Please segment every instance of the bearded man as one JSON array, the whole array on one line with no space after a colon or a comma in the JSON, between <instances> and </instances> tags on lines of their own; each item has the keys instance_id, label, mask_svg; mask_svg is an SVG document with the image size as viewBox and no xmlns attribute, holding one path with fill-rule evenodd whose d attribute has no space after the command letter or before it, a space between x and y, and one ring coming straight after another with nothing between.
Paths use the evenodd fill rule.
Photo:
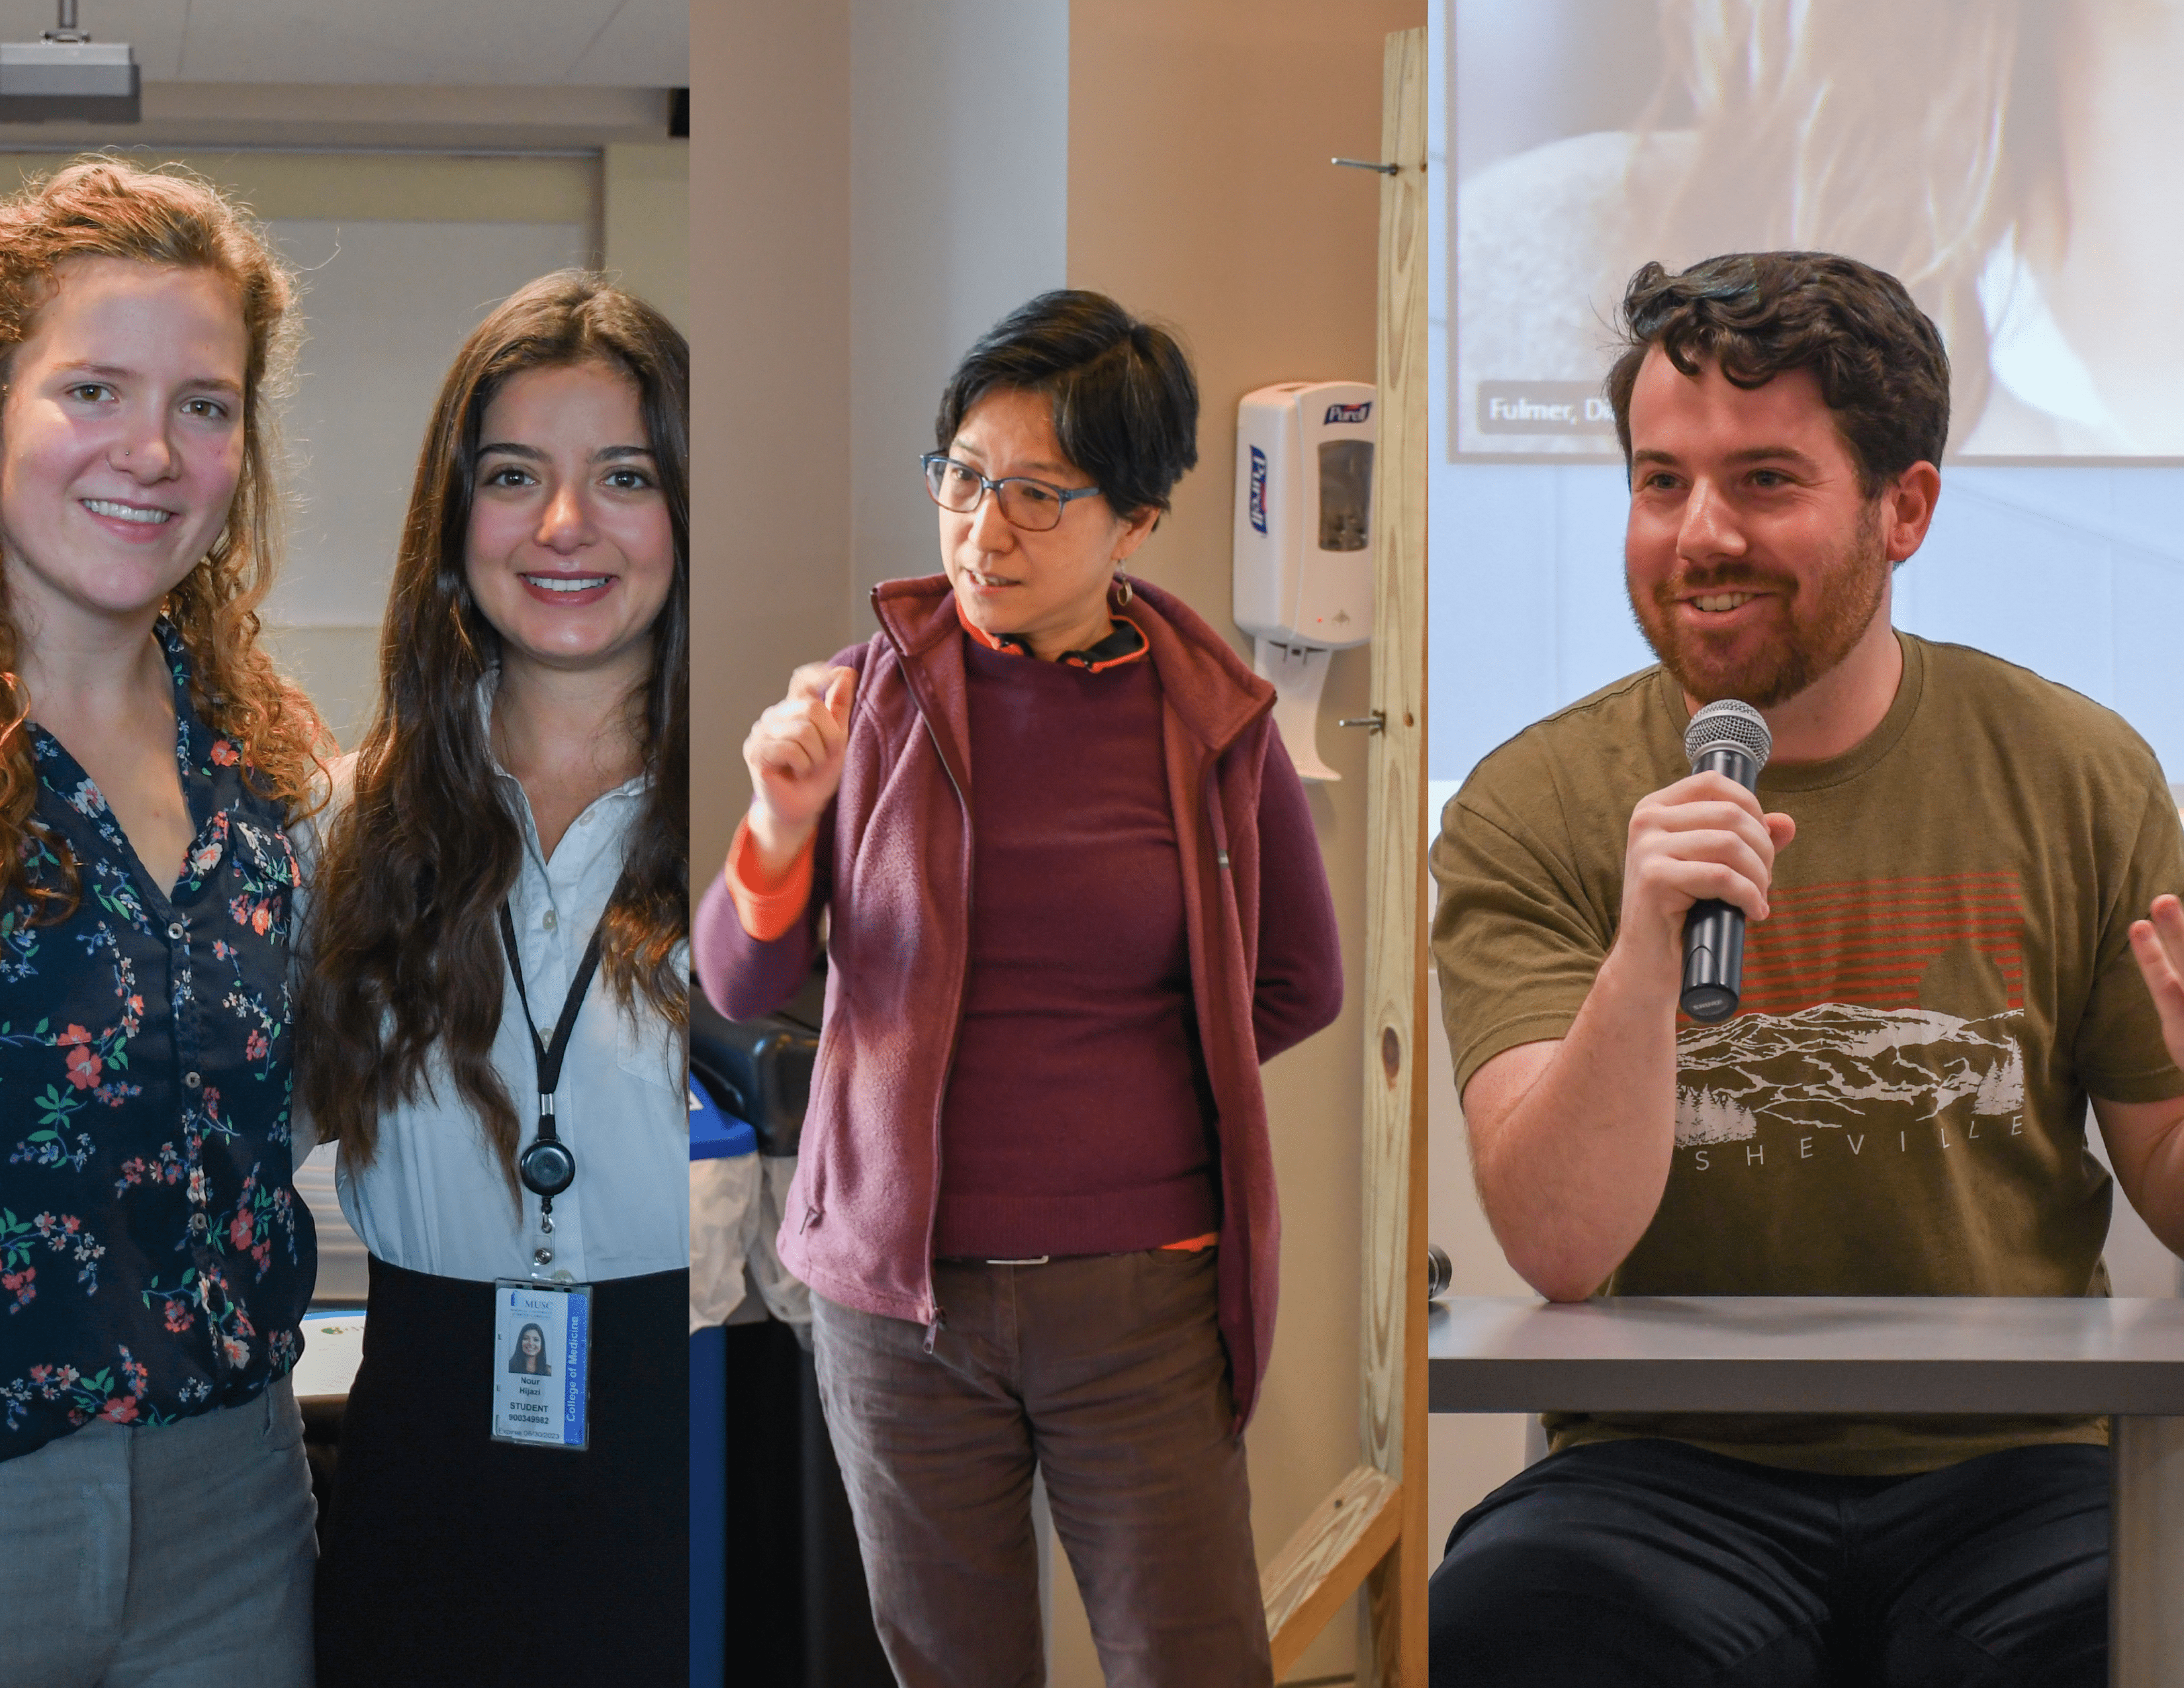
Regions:
<instances>
[{"instance_id":1,"label":"bearded man","mask_svg":"<svg viewBox=\"0 0 2184 1688\"><path fill-rule=\"evenodd\" d=\"M2084 1140L2088 1098L2126 1194L2170 1249L2184 1250L2184 1083L2133 956L2133 929L2181 1034L2184 916L2164 896L2161 932L2134 920L2184 879L2184 838L2155 757L2115 715L1992 655L1899 634L1890 623L1892 571L1920 546L1939 498L1950 382L1940 336L1896 279L1830 254L1780 253L1717 257L1675 276L1647 265L1623 301L1625 347L1607 383L1631 477L1625 565L1632 607L1660 662L1530 727L1485 760L1447 807L1432 863L1440 892L1433 943L1479 1196L1509 1261L1541 1294L2099 1295L2112 1184ZM1549 1414L1552 1452L1459 1521L1430 1594L1435 1685L1949 1685L2105 1683L2108 1470L2104 1420ZM1684 917L1700 899L1733 903L1748 919L1741 1012L1716 1025L1678 1018ZM1734 697L1764 714L1774 748L1755 796L1718 773L1689 774L1682 739L1696 707Z\"/></svg>"}]
</instances>

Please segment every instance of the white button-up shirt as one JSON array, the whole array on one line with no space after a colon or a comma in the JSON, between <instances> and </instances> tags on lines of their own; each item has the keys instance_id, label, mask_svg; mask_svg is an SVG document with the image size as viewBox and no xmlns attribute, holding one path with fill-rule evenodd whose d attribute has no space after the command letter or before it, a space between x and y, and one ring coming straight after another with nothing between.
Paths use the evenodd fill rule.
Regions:
<instances>
[{"instance_id":1,"label":"white button-up shirt","mask_svg":"<svg viewBox=\"0 0 2184 1688\"><path fill-rule=\"evenodd\" d=\"M576 1182L554 1201L551 1273L596 1282L688 1267L687 1058L683 1036L638 994L632 1019L601 972L588 990L571 1033L556 1094L555 1132L576 1156ZM381 1117L374 1161L360 1167L344 1148L336 1177L342 1209L372 1253L389 1263L421 1273L478 1281L531 1275L540 1198L521 1189L520 1206L477 1120L436 1061L433 1089ZM575 820L547 860L521 783L496 767L504 799L520 820L526 849L510 901L526 989L542 1035L549 1042L569 985L623 866L626 839L645 805L646 783L636 778L596 799ZM513 979L507 979L493 1061L515 1104L525 1146L536 1136L538 1061ZM344 801L351 788L353 757L335 768L336 789Z\"/></svg>"}]
</instances>

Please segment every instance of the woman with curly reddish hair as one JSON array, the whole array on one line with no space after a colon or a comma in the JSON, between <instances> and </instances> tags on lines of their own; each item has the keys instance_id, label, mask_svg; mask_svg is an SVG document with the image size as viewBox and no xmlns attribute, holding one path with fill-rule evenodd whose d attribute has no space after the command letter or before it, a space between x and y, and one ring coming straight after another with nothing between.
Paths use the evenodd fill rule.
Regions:
<instances>
[{"instance_id":1,"label":"woman with curly reddish hair","mask_svg":"<svg viewBox=\"0 0 2184 1688\"><path fill-rule=\"evenodd\" d=\"M291 1189L291 904L298 874L284 830L312 806L324 730L307 699L277 677L255 639L274 569L277 498L271 406L289 376L296 337L294 283L260 228L194 175L84 159L0 205L0 1682L308 1685L315 1518L290 1373L317 1263L311 1220Z\"/></svg>"}]
</instances>

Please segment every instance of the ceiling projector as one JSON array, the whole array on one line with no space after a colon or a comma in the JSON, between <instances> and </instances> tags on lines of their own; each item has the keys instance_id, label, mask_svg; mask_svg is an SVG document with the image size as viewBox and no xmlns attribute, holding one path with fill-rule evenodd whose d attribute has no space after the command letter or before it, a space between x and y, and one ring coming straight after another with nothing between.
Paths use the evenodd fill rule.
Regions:
<instances>
[{"instance_id":1,"label":"ceiling projector","mask_svg":"<svg viewBox=\"0 0 2184 1688\"><path fill-rule=\"evenodd\" d=\"M0 122L60 120L134 124L141 120L141 81L139 70L128 43L95 43L77 25L77 0L58 0L58 25L36 42L0 43Z\"/></svg>"}]
</instances>

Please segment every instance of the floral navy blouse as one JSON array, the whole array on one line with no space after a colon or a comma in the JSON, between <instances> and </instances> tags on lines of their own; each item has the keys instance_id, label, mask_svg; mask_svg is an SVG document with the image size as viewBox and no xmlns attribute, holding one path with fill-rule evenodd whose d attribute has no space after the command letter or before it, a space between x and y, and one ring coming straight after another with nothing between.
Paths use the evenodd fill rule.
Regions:
<instances>
[{"instance_id":1,"label":"floral navy blouse","mask_svg":"<svg viewBox=\"0 0 2184 1688\"><path fill-rule=\"evenodd\" d=\"M96 1418L152 1426L253 1399L294 1364L317 1262L312 1220L291 1186L291 904L299 877L280 805L247 789L238 748L199 721L190 700L188 660L177 635L163 622L158 632L172 663L180 776L196 830L180 881L170 889L152 883L92 780L64 748L31 726L40 784L34 816L50 837L31 846L43 872L57 866L56 838L73 850L83 888L79 907L61 924L31 924L25 903L0 909L0 1461L26 1453Z\"/></svg>"}]
</instances>

